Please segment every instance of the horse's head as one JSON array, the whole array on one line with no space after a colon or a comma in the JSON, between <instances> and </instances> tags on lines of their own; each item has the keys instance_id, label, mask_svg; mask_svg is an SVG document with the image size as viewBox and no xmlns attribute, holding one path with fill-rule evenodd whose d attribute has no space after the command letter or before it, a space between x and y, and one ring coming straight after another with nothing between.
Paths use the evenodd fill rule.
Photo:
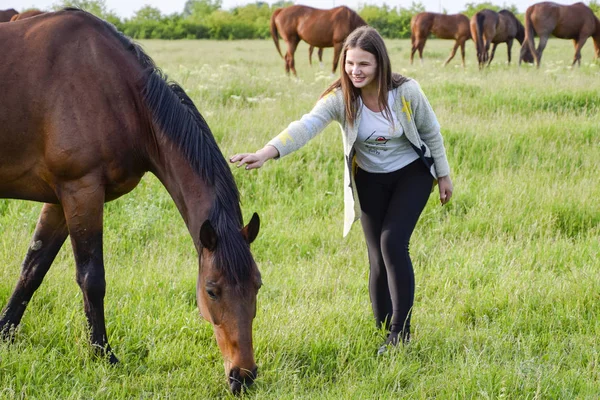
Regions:
<instances>
[{"instance_id":1,"label":"horse's head","mask_svg":"<svg viewBox=\"0 0 600 400\"><path fill-rule=\"evenodd\" d=\"M534 57L532 52L528 44L529 43L524 42L521 48L520 55L520 61L521 61L528 63L534 63Z\"/></svg>"},{"instance_id":2,"label":"horse's head","mask_svg":"<svg viewBox=\"0 0 600 400\"><path fill-rule=\"evenodd\" d=\"M257 375L257 366L254 359L252 339L252 325L256 312L256 300L258 291L262 284L260 273L250 253L249 246L257 236L260 224L258 215L254 214L248 225L236 233L239 237L220 238L209 220L204 221L200 231L200 241L203 247L200 257L200 266L196 292L197 302L201 315L212 324L217 341L224 359L225 372L232 392L237 395L244 387L252 384Z\"/></svg>"}]
</instances>

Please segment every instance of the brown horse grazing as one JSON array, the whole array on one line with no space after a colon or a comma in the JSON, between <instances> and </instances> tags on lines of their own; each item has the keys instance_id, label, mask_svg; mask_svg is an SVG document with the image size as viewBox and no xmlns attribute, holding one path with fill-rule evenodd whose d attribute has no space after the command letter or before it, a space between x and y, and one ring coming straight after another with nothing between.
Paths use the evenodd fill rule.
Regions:
<instances>
[{"instance_id":1,"label":"brown horse grazing","mask_svg":"<svg viewBox=\"0 0 600 400\"><path fill-rule=\"evenodd\" d=\"M469 18L462 14L456 14L450 15L427 12L422 12L412 17L411 22L411 43L412 45L410 59L412 65L415 52L418 50L421 63L423 63L423 51L426 41L431 33L441 39L452 39L456 41L450 55L444 63L445 67L454 57L459 46L461 48L462 62L462 66L465 67L465 42L471 38L471 33L469 29Z\"/></svg>"},{"instance_id":2,"label":"brown horse grazing","mask_svg":"<svg viewBox=\"0 0 600 400\"><path fill-rule=\"evenodd\" d=\"M229 166L223 157L207 124L183 89L175 83L169 83L142 49L108 23L80 10L68 9L0 26L0 42L4 44L0 69L0 197L36 201L44 203L18 282L0 317L0 336L11 340L29 302L45 276L64 241L70 236L76 264L76 279L81 289L93 348L111 363L118 362L108 342L104 316L105 276L102 241L104 204L133 190L147 170L157 176L174 201L188 229L199 256L199 267L196 296L200 312L212 325L223 357L230 388L235 393L252 383L257 373L252 344L252 325L261 277L250 251L250 244L258 235L259 223L257 214L244 228L237 187Z\"/></svg>"},{"instance_id":3,"label":"brown horse grazing","mask_svg":"<svg viewBox=\"0 0 600 400\"><path fill-rule=\"evenodd\" d=\"M19 13L13 16L10 20L12 22L35 16L42 14L44 14L44 12L36 9L32 9L32 10L25 11L21 13Z\"/></svg>"},{"instance_id":4,"label":"brown horse grazing","mask_svg":"<svg viewBox=\"0 0 600 400\"><path fill-rule=\"evenodd\" d=\"M343 43L347 36L356 28L367 24L357 13L344 5L327 10L323 10L301 5L294 5L288 7L276 9L271 16L270 25L271 34L278 52L282 55L279 45L279 34L287 45L287 51L284 58L286 63L286 73L292 72L297 75L295 67L294 54L300 41L303 40L312 46L320 48L334 47L333 65L332 74L336 71Z\"/></svg>"},{"instance_id":5,"label":"brown horse grazing","mask_svg":"<svg viewBox=\"0 0 600 400\"><path fill-rule=\"evenodd\" d=\"M489 9L485 9L478 12L471 18L470 23L471 34L475 43L477 52L477 57L480 69L484 67L486 63L489 66L494 57L497 45L501 43L507 43L508 64L511 62L512 45L515 38L521 44L523 43L525 34L523 25L510 10L502 10L498 12ZM529 62L533 62L532 53L528 52L523 55ZM491 55L489 51L491 43L492 45Z\"/></svg>"},{"instance_id":6,"label":"brown horse grazing","mask_svg":"<svg viewBox=\"0 0 600 400\"><path fill-rule=\"evenodd\" d=\"M19 13L14 9L7 9L5 10L0 10L0 23L5 22L9 22L13 16L17 15Z\"/></svg>"},{"instance_id":7,"label":"brown horse grazing","mask_svg":"<svg viewBox=\"0 0 600 400\"><path fill-rule=\"evenodd\" d=\"M527 8L525 16L525 42L521 50L521 56L526 51L531 51L537 67L539 68L543 51L550 35L563 39L572 39L575 47L575 53L572 65L581 64L581 50L589 36L593 38L595 50L595 58L600 57L600 21L589 7L582 2L571 5L561 5L550 2L541 2ZM535 48L534 38L535 34L540 38L537 50Z\"/></svg>"}]
</instances>

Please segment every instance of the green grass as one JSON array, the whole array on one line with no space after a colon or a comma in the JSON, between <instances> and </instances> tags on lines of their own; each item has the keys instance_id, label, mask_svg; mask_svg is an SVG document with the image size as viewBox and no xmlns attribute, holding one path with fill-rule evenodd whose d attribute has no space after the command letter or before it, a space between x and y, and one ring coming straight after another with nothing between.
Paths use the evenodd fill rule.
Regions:
<instances>
[{"instance_id":1,"label":"green grass","mask_svg":"<svg viewBox=\"0 0 600 400\"><path fill-rule=\"evenodd\" d=\"M373 324L367 287L368 267L366 251L359 223L345 240L342 236L342 155L340 131L335 123L299 152L256 171L234 170L246 221L255 210L261 217L261 231L252 249L265 283L259 294L254 339L260 379L244 397L262 399L482 398L595 399L600 392L600 205L600 130L600 65L594 63L592 42L583 47L582 67L570 69L573 51L570 41L551 39L540 67L506 65L505 46L499 48L491 68L478 71L473 43L467 45L467 69L456 58L445 69L441 66L451 48L451 41L429 40L425 49L425 64L409 66L409 41L388 41L394 70L417 79L437 112L444 134L456 191L450 205L441 208L434 192L412 238L411 249L417 284L412 344L379 358L374 354L383 337ZM122 363L114 368L92 358L70 246L65 246L30 304L13 345L0 344L0 399L131 399L229 398L220 355L209 324L200 320L194 299L197 257L187 230L168 194L154 177L147 175L132 193L105 206L105 260L107 271L106 319L111 343ZM283 63L271 41L144 41L143 46L168 75L186 88L212 129L225 156L257 149L309 109L330 81L331 49L324 51L325 69L308 65L307 45L301 44L296 54L299 79L286 78ZM5 304L15 284L41 205L13 200L0 200L0 302Z\"/></svg>"}]
</instances>

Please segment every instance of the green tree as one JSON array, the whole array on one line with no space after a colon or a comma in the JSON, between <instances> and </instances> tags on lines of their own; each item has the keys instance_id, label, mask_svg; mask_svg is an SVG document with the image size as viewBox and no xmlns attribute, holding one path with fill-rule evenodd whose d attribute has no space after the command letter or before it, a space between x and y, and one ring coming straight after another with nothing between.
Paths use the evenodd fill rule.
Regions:
<instances>
[{"instance_id":1,"label":"green tree","mask_svg":"<svg viewBox=\"0 0 600 400\"><path fill-rule=\"evenodd\" d=\"M222 4L222 0L187 0L184 6L183 15L185 17L191 17L195 19L200 20L204 19L214 12L221 9Z\"/></svg>"},{"instance_id":2,"label":"green tree","mask_svg":"<svg viewBox=\"0 0 600 400\"><path fill-rule=\"evenodd\" d=\"M115 12L111 10L108 10L105 0L61 0L60 2L56 3L52 6L52 10L59 10L68 7L75 7L91 13L115 25L118 29L122 29L123 24L121 20Z\"/></svg>"},{"instance_id":3,"label":"green tree","mask_svg":"<svg viewBox=\"0 0 600 400\"><path fill-rule=\"evenodd\" d=\"M360 16L371 26L378 30L383 37L390 38L406 38L410 37L410 21L413 15L425 10L424 6L420 3L412 3L409 9L400 7L392 8L385 4L380 7L372 5L363 6L359 11Z\"/></svg>"},{"instance_id":4,"label":"green tree","mask_svg":"<svg viewBox=\"0 0 600 400\"><path fill-rule=\"evenodd\" d=\"M588 5L596 15L600 16L600 2L596 0L590 0Z\"/></svg>"},{"instance_id":5,"label":"green tree","mask_svg":"<svg viewBox=\"0 0 600 400\"><path fill-rule=\"evenodd\" d=\"M162 20L163 18L161 11L157 8L146 5L136 12L132 20L145 21L151 20L158 21Z\"/></svg>"},{"instance_id":6,"label":"green tree","mask_svg":"<svg viewBox=\"0 0 600 400\"><path fill-rule=\"evenodd\" d=\"M491 3L492 2L484 2L480 3L467 3L465 4L466 8L462 13L469 17L470 18L479 11L486 9L492 10L497 12L504 8L501 7L496 5Z\"/></svg>"}]
</instances>

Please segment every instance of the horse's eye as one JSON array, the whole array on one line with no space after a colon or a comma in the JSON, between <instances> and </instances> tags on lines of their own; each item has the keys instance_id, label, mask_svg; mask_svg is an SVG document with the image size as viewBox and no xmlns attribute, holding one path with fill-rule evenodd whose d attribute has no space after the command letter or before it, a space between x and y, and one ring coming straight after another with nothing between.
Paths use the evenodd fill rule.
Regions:
<instances>
[{"instance_id":1,"label":"horse's eye","mask_svg":"<svg viewBox=\"0 0 600 400\"><path fill-rule=\"evenodd\" d=\"M213 289L207 289L206 292L208 295L212 300L216 300L217 299L217 295L215 290Z\"/></svg>"}]
</instances>

